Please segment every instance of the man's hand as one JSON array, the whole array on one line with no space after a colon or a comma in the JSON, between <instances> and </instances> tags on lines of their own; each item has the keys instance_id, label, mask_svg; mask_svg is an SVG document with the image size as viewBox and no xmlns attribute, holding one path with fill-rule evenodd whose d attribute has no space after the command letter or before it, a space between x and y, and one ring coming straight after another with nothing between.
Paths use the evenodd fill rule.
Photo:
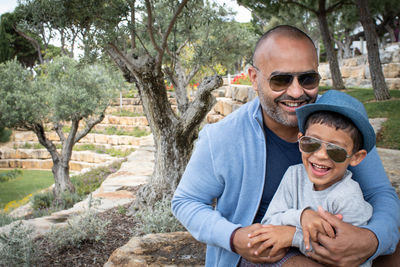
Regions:
<instances>
[{"instance_id":1,"label":"man's hand","mask_svg":"<svg viewBox=\"0 0 400 267\"><path fill-rule=\"evenodd\" d=\"M291 246L294 234L296 230L295 227L289 226L262 225L262 228L256 230L249 235L250 241L247 247L253 247L254 245L258 245L258 249L253 253L256 255L261 255L269 249L268 257L273 258L280 255L281 251L285 251Z\"/></svg>"},{"instance_id":2,"label":"man's hand","mask_svg":"<svg viewBox=\"0 0 400 267\"><path fill-rule=\"evenodd\" d=\"M249 235L255 231L262 228L264 226L260 224L254 224L249 226L241 228L237 230L233 240L233 245L237 253L249 261L256 263L269 263L277 261L284 257L286 253L286 249L277 252L275 257L269 257L270 248L260 255L256 255L255 252L259 247L263 243L253 244L250 248L248 245L250 241Z\"/></svg>"},{"instance_id":3,"label":"man's hand","mask_svg":"<svg viewBox=\"0 0 400 267\"><path fill-rule=\"evenodd\" d=\"M367 229L360 228L344 222L335 216L319 207L318 212L320 216L333 226L336 232L336 236L334 239L324 235L318 234L318 242L312 242L314 252L307 253L314 259L324 264L339 266L358 266L364 262L375 253L378 245L378 241L374 233Z\"/></svg>"},{"instance_id":4,"label":"man's hand","mask_svg":"<svg viewBox=\"0 0 400 267\"><path fill-rule=\"evenodd\" d=\"M301 219L301 223L303 234L303 239L307 250L311 249L310 248L310 237L313 242L318 242L317 235L318 233L322 235L326 235L331 238L335 238L335 234L333 229L331 225L324 219L320 217L318 213L311 209L307 209L302 212Z\"/></svg>"}]
</instances>

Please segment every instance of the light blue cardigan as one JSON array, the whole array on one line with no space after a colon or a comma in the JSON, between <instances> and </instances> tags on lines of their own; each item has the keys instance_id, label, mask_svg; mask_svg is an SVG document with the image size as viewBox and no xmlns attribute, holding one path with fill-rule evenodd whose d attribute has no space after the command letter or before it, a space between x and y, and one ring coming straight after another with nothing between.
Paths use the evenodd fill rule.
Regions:
<instances>
[{"instance_id":1,"label":"light blue cardigan","mask_svg":"<svg viewBox=\"0 0 400 267\"><path fill-rule=\"evenodd\" d=\"M172 200L172 210L174 214L196 239L207 244L206 266L236 266L239 260L239 255L232 252L230 248L230 237L233 230L240 226L247 226L251 224L256 214L261 199L266 169L266 149L261 108L258 97L216 124L206 125L200 133L192 156ZM393 253L395 249L400 236L398 229L400 225L400 202L384 171L382 163L375 147L360 165L352 169L354 179L359 182L365 198L374 207L374 212L369 224L364 227L373 231L379 240L378 249L371 259L379 255ZM217 199L216 208L212 207L213 199Z\"/></svg>"}]
</instances>

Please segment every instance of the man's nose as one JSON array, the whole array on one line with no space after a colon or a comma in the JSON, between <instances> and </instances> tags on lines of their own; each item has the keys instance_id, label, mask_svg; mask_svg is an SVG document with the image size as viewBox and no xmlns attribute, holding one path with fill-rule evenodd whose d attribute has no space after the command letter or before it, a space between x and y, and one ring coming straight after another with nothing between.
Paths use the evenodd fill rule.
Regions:
<instances>
[{"instance_id":1,"label":"man's nose","mask_svg":"<svg viewBox=\"0 0 400 267\"><path fill-rule=\"evenodd\" d=\"M300 84L298 80L298 76L294 77L292 82L289 86L286 91L286 94L296 99L303 95L304 95L304 89Z\"/></svg>"}]
</instances>

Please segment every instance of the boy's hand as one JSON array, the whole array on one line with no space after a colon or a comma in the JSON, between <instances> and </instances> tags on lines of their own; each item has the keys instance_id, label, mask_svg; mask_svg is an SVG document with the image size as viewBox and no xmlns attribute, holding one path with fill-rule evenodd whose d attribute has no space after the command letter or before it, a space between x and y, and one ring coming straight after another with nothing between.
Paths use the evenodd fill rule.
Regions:
<instances>
[{"instance_id":1,"label":"boy's hand","mask_svg":"<svg viewBox=\"0 0 400 267\"><path fill-rule=\"evenodd\" d=\"M307 250L311 249L310 248L310 237L313 242L318 242L318 233L328 236L331 238L335 238L335 233L333 227L316 212L310 209L307 209L302 212L301 218L301 222L303 233L303 237Z\"/></svg>"},{"instance_id":2,"label":"boy's hand","mask_svg":"<svg viewBox=\"0 0 400 267\"><path fill-rule=\"evenodd\" d=\"M261 225L262 227L254 231L247 236L251 239L250 240L247 247L251 248L261 242L263 243L254 251L254 255L264 255L264 252L270 248L270 250L267 257L271 258L271 259L281 255L283 251L286 253L287 248L291 246L293 237L295 232L295 227L289 226Z\"/></svg>"}]
</instances>

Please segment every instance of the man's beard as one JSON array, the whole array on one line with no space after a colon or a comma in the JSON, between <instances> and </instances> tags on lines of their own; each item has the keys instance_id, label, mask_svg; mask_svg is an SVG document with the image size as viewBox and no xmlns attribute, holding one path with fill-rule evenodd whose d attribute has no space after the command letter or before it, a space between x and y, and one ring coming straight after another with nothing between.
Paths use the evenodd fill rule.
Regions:
<instances>
[{"instance_id":1,"label":"man's beard","mask_svg":"<svg viewBox=\"0 0 400 267\"><path fill-rule=\"evenodd\" d=\"M296 119L291 119L289 118L296 114L291 114L285 111L279 106L279 102L283 100L300 101L304 101L308 104L315 101L315 99L313 99L309 96L305 94L298 98L294 98L285 94L282 95L274 99L269 98L265 96L262 86L261 87L259 82L257 87L262 89L258 91L259 96L261 105L264 112L273 120L285 126L290 127L298 127L297 121L297 117Z\"/></svg>"}]
</instances>

